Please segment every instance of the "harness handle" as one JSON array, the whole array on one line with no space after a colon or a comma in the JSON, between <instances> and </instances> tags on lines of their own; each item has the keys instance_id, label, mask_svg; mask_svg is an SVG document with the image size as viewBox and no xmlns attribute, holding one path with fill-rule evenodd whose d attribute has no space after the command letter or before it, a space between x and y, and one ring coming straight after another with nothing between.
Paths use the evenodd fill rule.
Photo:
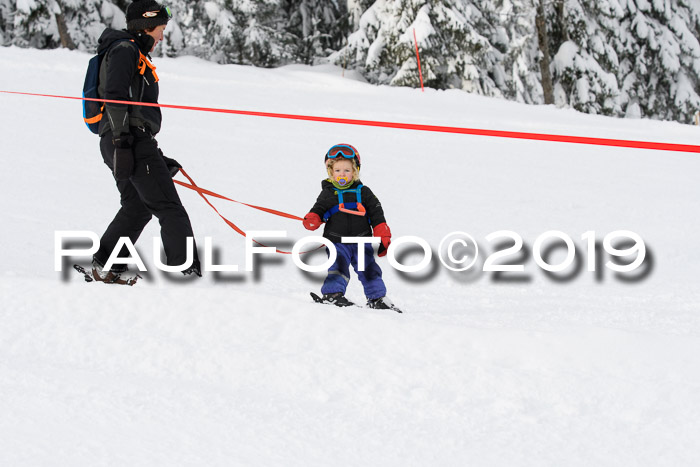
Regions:
<instances>
[{"instance_id":1,"label":"harness handle","mask_svg":"<svg viewBox=\"0 0 700 467\"><path fill-rule=\"evenodd\" d=\"M354 215L363 216L367 215L366 214L366 210L362 204L362 203L358 202L357 204L356 202L357 211L345 208L345 203L340 203L338 207L339 211Z\"/></svg>"}]
</instances>

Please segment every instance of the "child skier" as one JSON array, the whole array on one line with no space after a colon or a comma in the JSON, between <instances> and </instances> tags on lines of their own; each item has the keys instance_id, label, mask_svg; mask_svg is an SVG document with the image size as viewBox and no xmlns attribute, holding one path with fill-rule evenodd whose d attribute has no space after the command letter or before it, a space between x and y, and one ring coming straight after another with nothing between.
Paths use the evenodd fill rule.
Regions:
<instances>
[{"instance_id":1,"label":"child skier","mask_svg":"<svg viewBox=\"0 0 700 467\"><path fill-rule=\"evenodd\" d=\"M385 256L391 240L391 232L385 220L382 206L377 198L369 188L360 182L359 173L361 163L358 151L350 144L337 144L330 148L325 157L328 178L322 182L322 190L310 212L304 217L303 226L309 230L315 230L325 223L323 236L333 242L337 252L337 258L330 268L321 290L324 297L320 298L312 294L315 300L340 306L354 305L344 295L350 278L349 265L353 266L363 286L369 308L390 309L400 312L386 296L386 288L382 278L382 272L374 257L374 252L371 244L364 244L363 251L358 252L358 243L341 243L341 237L381 237L378 256ZM365 271L358 271L358 253L364 255Z\"/></svg>"}]
</instances>

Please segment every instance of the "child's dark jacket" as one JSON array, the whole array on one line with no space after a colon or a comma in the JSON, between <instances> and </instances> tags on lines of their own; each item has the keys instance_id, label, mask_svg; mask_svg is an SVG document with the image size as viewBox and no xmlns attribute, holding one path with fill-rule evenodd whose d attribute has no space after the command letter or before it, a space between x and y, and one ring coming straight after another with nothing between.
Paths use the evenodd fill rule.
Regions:
<instances>
[{"instance_id":1,"label":"child's dark jacket","mask_svg":"<svg viewBox=\"0 0 700 467\"><path fill-rule=\"evenodd\" d=\"M341 242L341 237L365 237L372 236L372 228L382 223L386 222L381 204L378 199L367 186L362 186L361 191L361 204L366 208L366 216L360 216L338 211L329 218L325 225L323 236L336 244ZM329 180L323 180L322 185L322 190L310 212L316 213L319 217L323 218L325 213L334 206L339 204L337 189ZM357 202L355 193L344 191L343 200L345 204ZM349 189L355 188L362 183L358 179Z\"/></svg>"}]
</instances>

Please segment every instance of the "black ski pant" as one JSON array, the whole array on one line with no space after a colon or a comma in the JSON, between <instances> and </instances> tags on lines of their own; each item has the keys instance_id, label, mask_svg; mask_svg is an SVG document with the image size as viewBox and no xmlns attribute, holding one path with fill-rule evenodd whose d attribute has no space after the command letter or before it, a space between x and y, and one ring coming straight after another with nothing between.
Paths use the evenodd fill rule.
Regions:
<instances>
[{"instance_id":1,"label":"black ski pant","mask_svg":"<svg viewBox=\"0 0 700 467\"><path fill-rule=\"evenodd\" d=\"M183 265L186 260L186 243L188 237L192 237L194 243L194 235L188 215L178 195L171 175L154 137L144 130L132 127L131 132L134 137L132 146L134 154L134 172L128 180L116 181L121 200L121 207L101 238L99 249L94 258L102 264L108 260L120 237L128 237L134 245L141 233L153 215L158 218L161 228L161 237L168 267ZM112 142L112 132L108 133L101 137L100 148L105 163L112 171L113 165L114 146ZM118 256L129 257L128 251L124 246ZM194 253L194 264L198 264L198 256L195 244Z\"/></svg>"}]
</instances>

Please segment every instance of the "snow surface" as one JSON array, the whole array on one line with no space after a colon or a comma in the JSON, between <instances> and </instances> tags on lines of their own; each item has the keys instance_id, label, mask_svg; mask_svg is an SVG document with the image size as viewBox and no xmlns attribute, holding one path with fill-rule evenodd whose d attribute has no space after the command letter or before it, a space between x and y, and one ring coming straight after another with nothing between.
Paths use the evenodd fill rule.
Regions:
<instances>
[{"instance_id":1,"label":"snow surface","mask_svg":"<svg viewBox=\"0 0 700 467\"><path fill-rule=\"evenodd\" d=\"M326 307L312 303L307 292L319 289L323 274L303 274L286 255L266 258L253 273L211 273L196 281L169 278L153 269L133 288L87 284L73 271L54 272L54 231L91 230L100 235L119 207L115 185L98 152L98 140L83 125L78 101L0 94L3 279L0 283L0 466L310 465L687 466L700 464L700 289L700 222L698 214L700 160L697 154L588 146L420 132L164 109L164 131L157 137L165 154L178 159L201 186L233 198L303 216L314 202L324 175L322 156L333 143L350 142L363 154L363 181L381 198L394 238L411 235L425 238L435 250L446 234L464 230L476 238L485 256L496 250L485 236L504 228L521 234L527 247L524 272L496 280L494 273L448 271L434 258L429 273L401 274L380 258L390 296L406 313ZM212 63L186 57L156 59L163 103L338 117L694 144L700 141L698 127L644 120L617 120L543 106L535 107L461 93L371 86L333 67L289 67L272 70ZM0 89L79 96L88 55L77 52L0 48ZM622 228L642 236L651 254L640 273L587 272L584 233L595 230L597 239ZM179 188L201 248L205 235L213 239L219 263L244 265L245 243L194 192ZM567 281L555 281L536 266L531 253L537 236L558 229L572 236L584 267ZM299 223L219 200L213 203L244 230L287 230L287 246L308 234ZM138 244L146 265L153 265L151 239L159 234L153 219ZM362 290L353 276L347 297L362 303ZM417 263L421 256L409 251L403 261ZM320 264L324 255L313 254L307 262Z\"/></svg>"}]
</instances>

